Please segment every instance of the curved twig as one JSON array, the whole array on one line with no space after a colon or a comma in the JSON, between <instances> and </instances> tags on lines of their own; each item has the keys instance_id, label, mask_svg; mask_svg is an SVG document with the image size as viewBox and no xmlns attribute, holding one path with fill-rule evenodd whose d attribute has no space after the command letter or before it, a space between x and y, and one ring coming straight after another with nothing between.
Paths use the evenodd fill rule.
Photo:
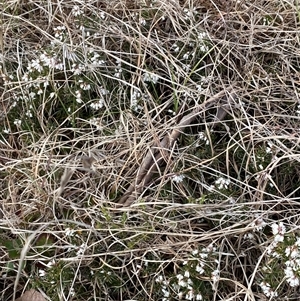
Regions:
<instances>
[{"instance_id":1,"label":"curved twig","mask_svg":"<svg viewBox=\"0 0 300 301\"><path fill-rule=\"evenodd\" d=\"M157 171L159 166L165 161L166 155L166 150L171 150L176 140L185 129L188 126L196 119L198 115L206 110L211 107L218 102L225 96L225 102L228 104L230 101L230 96L233 89L231 87L218 93L211 97L200 105L194 108L192 112L183 117L180 121L177 127L168 134L157 144L151 147L144 159L143 162L138 171L136 177L129 187L125 193L121 198L118 203L126 207L131 205L138 197L141 192L142 188L150 182L153 178L153 174ZM225 95L229 93L230 95Z\"/></svg>"}]
</instances>

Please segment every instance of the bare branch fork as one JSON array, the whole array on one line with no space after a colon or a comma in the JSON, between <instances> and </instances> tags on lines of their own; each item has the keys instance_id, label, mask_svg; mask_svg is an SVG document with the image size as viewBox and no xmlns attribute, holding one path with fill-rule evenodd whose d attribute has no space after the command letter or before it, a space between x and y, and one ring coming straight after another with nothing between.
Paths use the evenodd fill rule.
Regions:
<instances>
[{"instance_id":1,"label":"bare branch fork","mask_svg":"<svg viewBox=\"0 0 300 301\"><path fill-rule=\"evenodd\" d=\"M208 99L201 104L194 108L192 112L183 117L180 121L177 127L167 134L165 136L162 140L151 147L144 159L139 169L135 178L130 185L127 190L121 198L118 203L126 207L131 205L138 197L142 190L153 178L153 174L157 171L159 166L166 161L168 150L171 150L176 140L185 129L188 126L202 113L216 104L220 106L216 117L216 121L219 121L225 117L224 111L225 113L224 107L228 105L231 101L234 88L230 87L218 93Z\"/></svg>"}]
</instances>

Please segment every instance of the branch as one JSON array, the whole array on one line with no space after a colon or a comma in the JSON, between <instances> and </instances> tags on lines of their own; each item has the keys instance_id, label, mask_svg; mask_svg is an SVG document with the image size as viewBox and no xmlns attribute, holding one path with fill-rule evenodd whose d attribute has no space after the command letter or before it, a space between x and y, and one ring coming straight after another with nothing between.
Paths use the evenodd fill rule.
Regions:
<instances>
[{"instance_id":1,"label":"branch","mask_svg":"<svg viewBox=\"0 0 300 301\"><path fill-rule=\"evenodd\" d=\"M172 149L176 140L185 129L188 126L202 113L206 110L211 107L218 102L225 96L225 100L227 104L230 102L230 97L233 89L231 87L226 90L219 92L201 104L194 108L192 112L183 117L176 128L171 131L171 133L165 135L161 142L151 147L144 159L143 162L138 171L135 179L134 179L125 193L121 198L118 203L126 207L131 205L138 197L142 190L153 178L153 174L157 171L159 166L163 163L168 156L167 150ZM222 118L226 117L224 114ZM229 93L229 95L225 94Z\"/></svg>"}]
</instances>

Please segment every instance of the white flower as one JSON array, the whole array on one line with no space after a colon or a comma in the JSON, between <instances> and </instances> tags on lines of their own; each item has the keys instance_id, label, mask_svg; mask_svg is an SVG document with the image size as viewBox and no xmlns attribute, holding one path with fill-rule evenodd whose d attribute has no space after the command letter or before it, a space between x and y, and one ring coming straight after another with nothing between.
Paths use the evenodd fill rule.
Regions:
<instances>
[{"instance_id":1,"label":"white flower","mask_svg":"<svg viewBox=\"0 0 300 301\"><path fill-rule=\"evenodd\" d=\"M56 61L55 57L51 57L46 54L47 53L43 53L40 55L40 59L42 63L43 61L43 65L47 67L52 68L55 66L56 62Z\"/></svg>"},{"instance_id":2,"label":"white flower","mask_svg":"<svg viewBox=\"0 0 300 301\"><path fill-rule=\"evenodd\" d=\"M55 38L56 38L62 41L63 39L64 33L66 29L65 26L57 26L59 27L55 27L54 30L54 34Z\"/></svg>"},{"instance_id":3,"label":"white flower","mask_svg":"<svg viewBox=\"0 0 300 301\"><path fill-rule=\"evenodd\" d=\"M273 226L271 226L272 228L273 235L275 235L279 234L284 235L286 231L286 229L283 223L281 222L278 224L275 223L271 225Z\"/></svg>"},{"instance_id":4,"label":"white flower","mask_svg":"<svg viewBox=\"0 0 300 301\"><path fill-rule=\"evenodd\" d=\"M190 70L191 66L190 64L183 64L182 66L183 70L188 72Z\"/></svg>"},{"instance_id":5,"label":"white flower","mask_svg":"<svg viewBox=\"0 0 300 301\"><path fill-rule=\"evenodd\" d=\"M299 117L300 115L300 103L297 107L297 108L296 112Z\"/></svg>"},{"instance_id":6,"label":"white flower","mask_svg":"<svg viewBox=\"0 0 300 301\"><path fill-rule=\"evenodd\" d=\"M284 236L279 234L274 237L274 241L279 242L283 242L284 238Z\"/></svg>"},{"instance_id":7,"label":"white flower","mask_svg":"<svg viewBox=\"0 0 300 301\"><path fill-rule=\"evenodd\" d=\"M277 246L278 242L274 241L267 247L267 253L270 255Z\"/></svg>"},{"instance_id":8,"label":"white flower","mask_svg":"<svg viewBox=\"0 0 300 301\"><path fill-rule=\"evenodd\" d=\"M105 19L105 12L101 11L103 12L100 12L100 17L103 19Z\"/></svg>"},{"instance_id":9,"label":"white flower","mask_svg":"<svg viewBox=\"0 0 300 301\"><path fill-rule=\"evenodd\" d=\"M286 256L290 256L291 258L295 258L299 256L299 250L297 245L292 245L294 246L288 246L285 251Z\"/></svg>"},{"instance_id":10,"label":"white flower","mask_svg":"<svg viewBox=\"0 0 300 301\"><path fill-rule=\"evenodd\" d=\"M101 95L108 95L109 93L109 91L108 90L103 88L104 87L100 87L99 91Z\"/></svg>"},{"instance_id":11,"label":"white flower","mask_svg":"<svg viewBox=\"0 0 300 301\"><path fill-rule=\"evenodd\" d=\"M65 231L66 236L73 236L74 234L74 230L69 228L66 228Z\"/></svg>"},{"instance_id":12,"label":"white flower","mask_svg":"<svg viewBox=\"0 0 300 301\"><path fill-rule=\"evenodd\" d=\"M185 271L184 277L189 278L190 276L190 275L189 271Z\"/></svg>"},{"instance_id":13,"label":"white flower","mask_svg":"<svg viewBox=\"0 0 300 301\"><path fill-rule=\"evenodd\" d=\"M220 277L219 276L220 271L217 269L215 270L211 273L211 274L213 282L217 282L218 281Z\"/></svg>"},{"instance_id":14,"label":"white flower","mask_svg":"<svg viewBox=\"0 0 300 301\"><path fill-rule=\"evenodd\" d=\"M273 143L269 142L268 143L268 147L266 149L266 153L272 154L272 150L274 147Z\"/></svg>"},{"instance_id":15,"label":"white flower","mask_svg":"<svg viewBox=\"0 0 300 301\"><path fill-rule=\"evenodd\" d=\"M90 51L89 49L89 53L91 56L91 61L94 62L101 56L98 54L98 53L91 49Z\"/></svg>"},{"instance_id":16,"label":"white flower","mask_svg":"<svg viewBox=\"0 0 300 301\"><path fill-rule=\"evenodd\" d=\"M140 24L144 26L146 25L146 20L143 18L140 19Z\"/></svg>"},{"instance_id":17,"label":"white flower","mask_svg":"<svg viewBox=\"0 0 300 301\"><path fill-rule=\"evenodd\" d=\"M198 92L202 92L203 88L203 83L199 83L201 84L197 84L196 87L196 88Z\"/></svg>"},{"instance_id":18,"label":"white flower","mask_svg":"<svg viewBox=\"0 0 300 301\"><path fill-rule=\"evenodd\" d=\"M209 145L209 141L204 132L199 132L198 135L199 139L205 142L206 145Z\"/></svg>"},{"instance_id":19,"label":"white flower","mask_svg":"<svg viewBox=\"0 0 300 301\"><path fill-rule=\"evenodd\" d=\"M187 285L186 281L183 280L184 276L181 274L179 274L176 276L178 280L178 285L182 287L186 287Z\"/></svg>"},{"instance_id":20,"label":"white flower","mask_svg":"<svg viewBox=\"0 0 300 301\"><path fill-rule=\"evenodd\" d=\"M81 102L82 104L81 93L79 90L76 90L75 93L76 98L76 102L80 104Z\"/></svg>"},{"instance_id":21,"label":"white flower","mask_svg":"<svg viewBox=\"0 0 300 301\"><path fill-rule=\"evenodd\" d=\"M169 291L165 288L162 288L162 291L164 295L164 297L168 298L170 295Z\"/></svg>"},{"instance_id":22,"label":"white flower","mask_svg":"<svg viewBox=\"0 0 300 301\"><path fill-rule=\"evenodd\" d=\"M19 119L15 119L13 123L17 126L20 126L21 124L21 120Z\"/></svg>"},{"instance_id":23,"label":"white flower","mask_svg":"<svg viewBox=\"0 0 300 301\"><path fill-rule=\"evenodd\" d=\"M100 99L99 101L91 103L90 106L92 109L97 110L101 109L104 105L104 103L103 99Z\"/></svg>"},{"instance_id":24,"label":"white flower","mask_svg":"<svg viewBox=\"0 0 300 301\"><path fill-rule=\"evenodd\" d=\"M186 295L185 299L186 298L188 300L193 300L194 296L194 294L193 290L190 290Z\"/></svg>"},{"instance_id":25,"label":"white flower","mask_svg":"<svg viewBox=\"0 0 300 301\"><path fill-rule=\"evenodd\" d=\"M174 43L171 47L172 50L176 53L178 53L180 49L176 43Z\"/></svg>"},{"instance_id":26,"label":"white flower","mask_svg":"<svg viewBox=\"0 0 300 301\"><path fill-rule=\"evenodd\" d=\"M44 83L43 81L43 86L45 87L49 86L49 81L45 79Z\"/></svg>"},{"instance_id":27,"label":"white flower","mask_svg":"<svg viewBox=\"0 0 300 301\"><path fill-rule=\"evenodd\" d=\"M254 227L254 231L259 231L263 229L266 225L266 224L262 217L258 215L257 214L255 221L251 223L251 226Z\"/></svg>"},{"instance_id":28,"label":"white flower","mask_svg":"<svg viewBox=\"0 0 300 301\"><path fill-rule=\"evenodd\" d=\"M159 78L156 74L147 72L146 71L143 75L143 81L145 82L149 82L155 84L158 82Z\"/></svg>"},{"instance_id":29,"label":"white flower","mask_svg":"<svg viewBox=\"0 0 300 301\"><path fill-rule=\"evenodd\" d=\"M195 15L197 14L197 12L196 8L190 9L185 8L184 10L183 10L186 15L185 19L189 19Z\"/></svg>"},{"instance_id":30,"label":"white flower","mask_svg":"<svg viewBox=\"0 0 300 301\"><path fill-rule=\"evenodd\" d=\"M138 101L141 97L141 93L138 91L134 90L132 94L131 95L131 108L136 111L138 111L143 108L139 105L138 106Z\"/></svg>"},{"instance_id":31,"label":"white flower","mask_svg":"<svg viewBox=\"0 0 300 301\"><path fill-rule=\"evenodd\" d=\"M286 280L290 285L292 287L299 286L299 278L295 274L292 268L291 267L287 267L284 271L287 278L287 280Z\"/></svg>"},{"instance_id":32,"label":"white flower","mask_svg":"<svg viewBox=\"0 0 300 301\"><path fill-rule=\"evenodd\" d=\"M199 32L198 35L198 37L197 37L199 41L203 41L203 40L208 38L208 34L205 32Z\"/></svg>"},{"instance_id":33,"label":"white flower","mask_svg":"<svg viewBox=\"0 0 300 301\"><path fill-rule=\"evenodd\" d=\"M114 75L114 77L119 78L120 78L122 72L121 68L120 71L116 72Z\"/></svg>"},{"instance_id":34,"label":"white flower","mask_svg":"<svg viewBox=\"0 0 300 301\"><path fill-rule=\"evenodd\" d=\"M87 83L83 82L80 84L80 88L82 88L84 90L90 90L91 89L91 85Z\"/></svg>"},{"instance_id":35,"label":"white flower","mask_svg":"<svg viewBox=\"0 0 300 301\"><path fill-rule=\"evenodd\" d=\"M192 251L192 255L194 255L194 256L198 254L199 253L198 249L196 249Z\"/></svg>"},{"instance_id":36,"label":"white flower","mask_svg":"<svg viewBox=\"0 0 300 301\"><path fill-rule=\"evenodd\" d=\"M80 64L73 64L71 70L74 74L75 75L80 75L85 69L84 65Z\"/></svg>"},{"instance_id":37,"label":"white flower","mask_svg":"<svg viewBox=\"0 0 300 301\"><path fill-rule=\"evenodd\" d=\"M222 177L221 177L217 179L215 183L215 185L216 185L218 189L227 189L229 184L231 183L230 179L226 179Z\"/></svg>"},{"instance_id":38,"label":"white flower","mask_svg":"<svg viewBox=\"0 0 300 301\"><path fill-rule=\"evenodd\" d=\"M176 175L172 177L172 181L174 181L176 183L181 183L185 177L184 175Z\"/></svg>"},{"instance_id":39,"label":"white flower","mask_svg":"<svg viewBox=\"0 0 300 301\"><path fill-rule=\"evenodd\" d=\"M83 255L86 248L86 244L83 243L79 248L79 249L76 254L78 255L76 256Z\"/></svg>"},{"instance_id":40,"label":"white flower","mask_svg":"<svg viewBox=\"0 0 300 301\"><path fill-rule=\"evenodd\" d=\"M251 233L247 233L242 237L246 240L253 240L254 239L254 235Z\"/></svg>"},{"instance_id":41,"label":"white flower","mask_svg":"<svg viewBox=\"0 0 300 301\"><path fill-rule=\"evenodd\" d=\"M188 59L189 59L190 52L186 52L183 56L183 59L187 60Z\"/></svg>"},{"instance_id":42,"label":"white flower","mask_svg":"<svg viewBox=\"0 0 300 301\"><path fill-rule=\"evenodd\" d=\"M72 10L72 14L76 17L82 15L83 13L83 11L78 7L80 6L75 5Z\"/></svg>"},{"instance_id":43,"label":"white flower","mask_svg":"<svg viewBox=\"0 0 300 301\"><path fill-rule=\"evenodd\" d=\"M284 270L286 277L293 277L294 275L294 273L292 267L289 266Z\"/></svg>"},{"instance_id":44,"label":"white flower","mask_svg":"<svg viewBox=\"0 0 300 301\"><path fill-rule=\"evenodd\" d=\"M182 287L186 287L187 285L187 284L184 280L180 280L178 283L178 285Z\"/></svg>"},{"instance_id":45,"label":"white flower","mask_svg":"<svg viewBox=\"0 0 300 301\"><path fill-rule=\"evenodd\" d=\"M156 282L161 283L163 281L163 277L164 276L160 275L155 279Z\"/></svg>"},{"instance_id":46,"label":"white flower","mask_svg":"<svg viewBox=\"0 0 300 301\"><path fill-rule=\"evenodd\" d=\"M95 126L98 130L101 130L103 127L101 121L101 119L99 118L91 118L89 121L91 125Z\"/></svg>"},{"instance_id":47,"label":"white flower","mask_svg":"<svg viewBox=\"0 0 300 301\"><path fill-rule=\"evenodd\" d=\"M73 287L70 289L70 294L71 296L75 296L75 291Z\"/></svg>"},{"instance_id":48,"label":"white flower","mask_svg":"<svg viewBox=\"0 0 300 301\"><path fill-rule=\"evenodd\" d=\"M39 72L41 72L43 69L43 67L40 60L38 59L34 60L32 60L31 63L31 67L35 69Z\"/></svg>"},{"instance_id":49,"label":"white flower","mask_svg":"<svg viewBox=\"0 0 300 301\"><path fill-rule=\"evenodd\" d=\"M215 252L216 250L216 249L213 245L212 243L208 245L205 249L208 253Z\"/></svg>"},{"instance_id":50,"label":"white flower","mask_svg":"<svg viewBox=\"0 0 300 301\"><path fill-rule=\"evenodd\" d=\"M59 70L63 70L64 66L63 63L59 62L56 64L55 63L55 67L54 65L55 69Z\"/></svg>"},{"instance_id":51,"label":"white flower","mask_svg":"<svg viewBox=\"0 0 300 301\"><path fill-rule=\"evenodd\" d=\"M50 99L55 97L56 93L55 95L55 92L51 92L49 96Z\"/></svg>"},{"instance_id":52,"label":"white flower","mask_svg":"<svg viewBox=\"0 0 300 301\"><path fill-rule=\"evenodd\" d=\"M46 274L45 270L40 269L39 271L39 275L40 277L44 277Z\"/></svg>"},{"instance_id":53,"label":"white flower","mask_svg":"<svg viewBox=\"0 0 300 301\"><path fill-rule=\"evenodd\" d=\"M199 49L200 49L200 51L204 53L207 52L208 52L209 48L209 47L205 45L201 45Z\"/></svg>"},{"instance_id":54,"label":"white flower","mask_svg":"<svg viewBox=\"0 0 300 301\"><path fill-rule=\"evenodd\" d=\"M26 73L22 76L22 80L26 82L30 81L29 80L29 78L28 73Z\"/></svg>"},{"instance_id":55,"label":"white flower","mask_svg":"<svg viewBox=\"0 0 300 301\"><path fill-rule=\"evenodd\" d=\"M196 266L196 270L199 274L203 274L204 272L203 266L202 268L199 264Z\"/></svg>"},{"instance_id":56,"label":"white flower","mask_svg":"<svg viewBox=\"0 0 300 301\"><path fill-rule=\"evenodd\" d=\"M54 259L52 260L46 264L47 268L51 268L54 264L55 266L55 260Z\"/></svg>"},{"instance_id":57,"label":"white flower","mask_svg":"<svg viewBox=\"0 0 300 301\"><path fill-rule=\"evenodd\" d=\"M293 277L287 279L287 282L291 285L289 286L293 287L299 286L299 279L298 277L294 275Z\"/></svg>"},{"instance_id":58,"label":"white flower","mask_svg":"<svg viewBox=\"0 0 300 301\"><path fill-rule=\"evenodd\" d=\"M262 289L264 294L268 297L275 297L277 296L277 292L275 292L271 289L270 284L265 282L261 282L260 285L261 289Z\"/></svg>"},{"instance_id":59,"label":"white flower","mask_svg":"<svg viewBox=\"0 0 300 301\"><path fill-rule=\"evenodd\" d=\"M271 225L272 230L273 234L274 235L275 235L274 241L278 242L282 242L284 239L284 235L286 232L286 228L282 222L281 222L278 224L275 223Z\"/></svg>"}]
</instances>

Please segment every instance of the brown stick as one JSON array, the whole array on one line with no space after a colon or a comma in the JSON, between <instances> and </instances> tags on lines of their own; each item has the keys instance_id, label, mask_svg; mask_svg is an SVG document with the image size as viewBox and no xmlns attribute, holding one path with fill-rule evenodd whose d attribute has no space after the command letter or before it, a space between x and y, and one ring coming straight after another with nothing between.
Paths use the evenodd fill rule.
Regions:
<instances>
[{"instance_id":1,"label":"brown stick","mask_svg":"<svg viewBox=\"0 0 300 301\"><path fill-rule=\"evenodd\" d=\"M177 129L173 129L171 133L166 135L158 145L151 147L143 161L141 166L134 181L130 185L126 192L121 198L118 203L126 207L131 205L138 197L141 192L142 188L150 182L153 176L154 172L158 170L158 167L166 160L163 160L167 152L165 151L172 148L176 140L184 130L188 126L195 120L198 115L206 110L211 107L228 93L233 92L231 87L226 90L218 93L211 97L200 105L194 108L192 112L183 117L176 128ZM226 100L227 104L231 101L227 95Z\"/></svg>"}]
</instances>

